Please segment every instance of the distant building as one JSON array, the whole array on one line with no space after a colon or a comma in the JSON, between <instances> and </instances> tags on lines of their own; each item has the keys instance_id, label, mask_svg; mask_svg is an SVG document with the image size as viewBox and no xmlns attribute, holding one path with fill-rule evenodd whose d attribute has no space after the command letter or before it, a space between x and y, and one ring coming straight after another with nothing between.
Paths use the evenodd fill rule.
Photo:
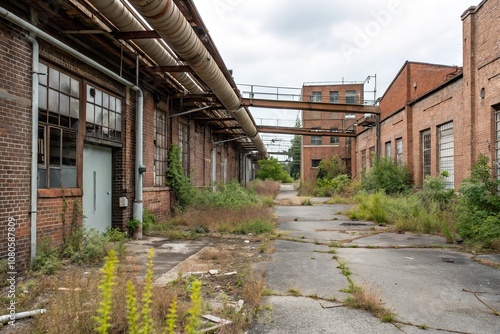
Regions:
<instances>
[{"instance_id":1,"label":"distant building","mask_svg":"<svg viewBox=\"0 0 500 334\"><path fill-rule=\"evenodd\" d=\"M350 167L350 161L349 138L337 136L333 136L318 135L316 136L302 136L302 143L301 178L302 182L315 182L319 164L321 160L328 159L335 155L339 155L345 160L348 167ZM354 82L356 83L305 83L302 88L302 101L320 102L342 104L364 104L364 83ZM356 119L360 116L352 113L309 111L304 110L302 113L302 127L306 129L319 130L325 130L330 131L332 135L337 132L342 132L347 129L355 130L353 126L356 122Z\"/></svg>"},{"instance_id":2,"label":"distant building","mask_svg":"<svg viewBox=\"0 0 500 334\"><path fill-rule=\"evenodd\" d=\"M500 26L497 21L500 14L500 0L484 0L479 5L468 8L462 15L463 27L463 68L414 62L406 62L383 96L380 102L381 115L378 128L360 129L351 149L353 157L352 168L353 177L359 178L363 168L369 168L369 157L373 151L378 156L386 156L406 164L410 169L412 179L417 186L422 184L426 175L436 176L441 172L448 172L446 180L448 188L457 189L463 179L470 176L470 169L481 153L489 158L494 175L500 180Z\"/></svg>"}]
</instances>

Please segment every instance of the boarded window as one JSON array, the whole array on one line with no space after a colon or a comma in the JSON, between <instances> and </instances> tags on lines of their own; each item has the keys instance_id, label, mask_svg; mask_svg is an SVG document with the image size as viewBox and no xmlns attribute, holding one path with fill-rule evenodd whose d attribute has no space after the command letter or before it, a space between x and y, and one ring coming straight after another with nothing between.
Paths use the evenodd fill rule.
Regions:
<instances>
[{"instance_id":1,"label":"boarded window","mask_svg":"<svg viewBox=\"0 0 500 334\"><path fill-rule=\"evenodd\" d=\"M403 163L403 142L402 138L398 138L397 140L396 138L396 161L399 163Z\"/></svg>"}]
</instances>

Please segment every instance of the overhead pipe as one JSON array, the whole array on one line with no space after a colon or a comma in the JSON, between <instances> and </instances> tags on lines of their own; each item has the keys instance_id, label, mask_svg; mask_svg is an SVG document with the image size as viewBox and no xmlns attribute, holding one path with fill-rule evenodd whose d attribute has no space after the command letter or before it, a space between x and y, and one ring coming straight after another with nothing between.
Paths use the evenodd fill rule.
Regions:
<instances>
[{"instance_id":1,"label":"overhead pipe","mask_svg":"<svg viewBox=\"0 0 500 334\"><path fill-rule=\"evenodd\" d=\"M192 27L172 0L128 0L134 7L160 35L175 52L185 60L193 70L213 92L216 96L241 126L246 134L251 140L257 148L260 154L267 157L267 152L254 123L245 108L241 107L240 99L227 80L219 67L198 37Z\"/></svg>"},{"instance_id":2,"label":"overhead pipe","mask_svg":"<svg viewBox=\"0 0 500 334\"><path fill-rule=\"evenodd\" d=\"M120 0L88 0L119 29L124 32L137 31L146 31L146 29L142 23L138 20ZM178 65L178 61L172 57L172 55L155 39L137 39L133 42L139 47L160 66L174 66ZM170 73L177 80L191 93L202 93L202 91L186 73Z\"/></svg>"},{"instance_id":3,"label":"overhead pipe","mask_svg":"<svg viewBox=\"0 0 500 334\"><path fill-rule=\"evenodd\" d=\"M2 7L0 7L0 17L3 17L11 22L28 31L32 34L59 48L61 50L76 58L110 77L120 83L134 90L137 94L136 113L137 113L136 132L136 163L135 168L136 172L135 187L136 190L133 208L133 217L139 220L142 226L143 199L142 188L143 177L139 170L142 170L143 166L142 146L143 140L142 136L143 132L143 92L137 85L123 78L117 74L88 57L70 47L36 27L20 18ZM38 151L36 145L32 150Z\"/></svg>"}]
</instances>

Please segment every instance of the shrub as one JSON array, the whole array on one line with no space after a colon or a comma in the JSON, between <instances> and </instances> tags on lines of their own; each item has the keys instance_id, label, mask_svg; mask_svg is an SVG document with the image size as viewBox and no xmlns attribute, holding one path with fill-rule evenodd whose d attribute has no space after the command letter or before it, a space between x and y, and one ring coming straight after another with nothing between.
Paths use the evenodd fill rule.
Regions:
<instances>
[{"instance_id":1,"label":"shrub","mask_svg":"<svg viewBox=\"0 0 500 334\"><path fill-rule=\"evenodd\" d=\"M331 196L340 194L344 192L348 186L350 182L348 175L344 174L340 174L330 179L324 178L318 179L317 184L317 188L315 194L317 196L323 197L326 196Z\"/></svg>"},{"instance_id":2,"label":"shrub","mask_svg":"<svg viewBox=\"0 0 500 334\"><path fill-rule=\"evenodd\" d=\"M364 171L362 175L362 188L367 191L373 193L382 191L387 194L395 194L408 192L410 188L409 182L410 178L410 174L408 168L402 164L395 162L389 158L385 157L382 157L374 160L373 165L369 171Z\"/></svg>"},{"instance_id":3,"label":"shrub","mask_svg":"<svg viewBox=\"0 0 500 334\"><path fill-rule=\"evenodd\" d=\"M58 248L53 246L51 240L45 237L41 239L40 244L38 244L36 256L33 264L32 269L46 275L51 275L57 272L61 268L61 263L58 252Z\"/></svg>"},{"instance_id":4,"label":"shrub","mask_svg":"<svg viewBox=\"0 0 500 334\"><path fill-rule=\"evenodd\" d=\"M246 206L251 206L260 204L260 201L255 193L242 187L237 181L233 181L227 184L216 184L216 191L212 191L211 189L205 189L205 190L196 192L196 196L194 196L192 205L191 206L199 208L209 207L228 208L240 208Z\"/></svg>"},{"instance_id":5,"label":"shrub","mask_svg":"<svg viewBox=\"0 0 500 334\"><path fill-rule=\"evenodd\" d=\"M480 245L484 247L492 247L495 243L500 241L500 198L497 194L499 182L491 177L491 171L487 157L481 155L476 163L472 166L471 175L469 179L464 180L459 189L460 195L459 204L457 210L457 231L467 242Z\"/></svg>"},{"instance_id":6,"label":"shrub","mask_svg":"<svg viewBox=\"0 0 500 334\"><path fill-rule=\"evenodd\" d=\"M442 172L440 176L434 177L430 176L426 176L424 180L422 190L417 193L418 198L420 199L424 206L428 206L432 204L430 203L436 202L440 204L442 209L446 209L446 206L454 196L454 189L446 189L445 177L449 176L447 172Z\"/></svg>"},{"instance_id":7,"label":"shrub","mask_svg":"<svg viewBox=\"0 0 500 334\"><path fill-rule=\"evenodd\" d=\"M167 181L167 185L171 187L176 197L179 209L183 210L192 202L194 189L190 182L190 178L185 175L183 166L182 165L181 149L178 145L174 143L171 147L167 158L168 162Z\"/></svg>"},{"instance_id":8,"label":"shrub","mask_svg":"<svg viewBox=\"0 0 500 334\"><path fill-rule=\"evenodd\" d=\"M321 160L318 167L317 179L332 179L342 174L346 174L347 168L345 161L338 155L335 155L329 159L325 160Z\"/></svg>"},{"instance_id":9,"label":"shrub","mask_svg":"<svg viewBox=\"0 0 500 334\"><path fill-rule=\"evenodd\" d=\"M276 158L272 157L271 158L263 160L258 161L259 166L259 170L257 170L256 177L262 180L271 179L275 181L280 181L286 183L292 183L294 180L279 162Z\"/></svg>"}]
</instances>

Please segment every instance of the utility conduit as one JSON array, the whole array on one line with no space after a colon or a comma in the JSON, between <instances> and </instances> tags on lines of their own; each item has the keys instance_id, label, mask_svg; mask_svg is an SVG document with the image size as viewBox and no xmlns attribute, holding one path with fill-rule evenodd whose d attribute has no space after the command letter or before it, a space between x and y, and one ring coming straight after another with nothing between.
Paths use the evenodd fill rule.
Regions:
<instances>
[{"instance_id":1,"label":"utility conduit","mask_svg":"<svg viewBox=\"0 0 500 334\"><path fill-rule=\"evenodd\" d=\"M142 23L136 19L130 11L118 0L88 0L119 29L124 32L137 31L145 31L146 29ZM154 39L135 39L134 43L138 46L160 66L174 66L179 65L178 63L158 41ZM184 73L172 73L171 75L177 80L191 93L200 93L203 91Z\"/></svg>"},{"instance_id":2,"label":"utility conduit","mask_svg":"<svg viewBox=\"0 0 500 334\"><path fill-rule=\"evenodd\" d=\"M266 149L259 135L255 125L245 108L240 107L241 103L239 98L208 51L199 39L189 23L177 7L172 0L155 0L151 1L137 0L128 0L134 7L160 35L177 54L184 59L195 72L207 85L217 97L228 111L232 114L259 151L260 155L267 156Z\"/></svg>"}]
</instances>

